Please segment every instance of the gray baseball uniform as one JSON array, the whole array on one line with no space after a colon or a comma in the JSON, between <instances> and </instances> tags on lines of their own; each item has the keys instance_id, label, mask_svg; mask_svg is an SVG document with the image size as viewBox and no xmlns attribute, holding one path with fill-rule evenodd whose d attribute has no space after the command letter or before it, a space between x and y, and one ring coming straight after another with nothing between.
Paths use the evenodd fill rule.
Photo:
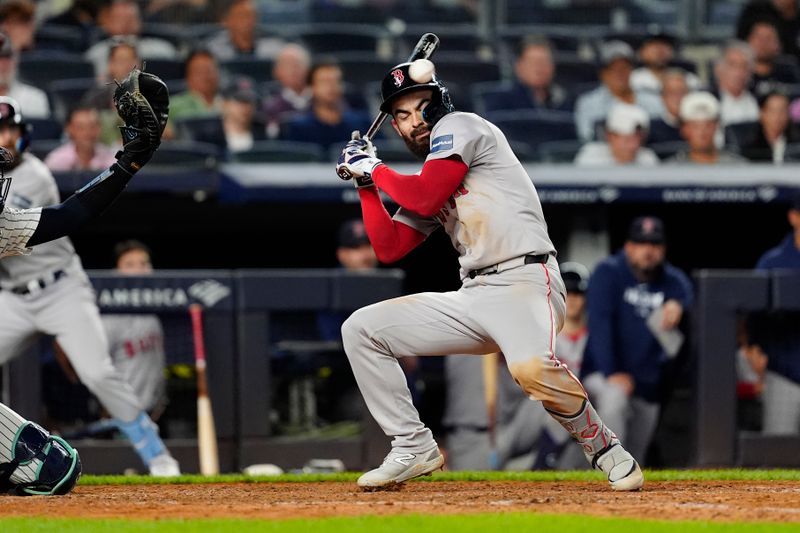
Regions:
<instances>
[{"instance_id":1,"label":"gray baseball uniform","mask_svg":"<svg viewBox=\"0 0 800 533\"><path fill-rule=\"evenodd\" d=\"M555 357L555 338L563 323L565 311L565 292L536 189L502 133L495 125L474 114L455 112L446 115L432 128L429 160L458 157L469 167L462 184L434 217L426 220L403 208L394 215L395 221L406 224L427 235L442 225L460 255L462 286L455 292L415 294L371 305L355 312L342 327L344 346L362 394L373 416L387 435L393 437L393 449L411 453L425 453L437 447L431 432L420 420L396 357L419 355L480 354L503 351L514 380L530 398L540 400L549 411L562 414L560 422L568 424L589 454L601 450L605 437L586 402L585 392L577 379ZM544 255L544 263L525 264L525 254ZM489 268L491 272L469 275L470 271Z\"/></svg>"},{"instance_id":2,"label":"gray baseball uniform","mask_svg":"<svg viewBox=\"0 0 800 533\"><path fill-rule=\"evenodd\" d=\"M118 369L124 378L132 387L144 408L149 411L158 406L164 400L165 384L164 368L166 361L164 346L164 334L161 322L157 315L102 315L102 321L109 340L110 351L114 366Z\"/></svg>"},{"instance_id":3,"label":"gray baseball uniform","mask_svg":"<svg viewBox=\"0 0 800 533\"><path fill-rule=\"evenodd\" d=\"M18 237L5 252L8 256L0 260L0 323L5 324L0 330L0 364L14 357L41 333L55 336L82 382L94 393L112 416L124 422L135 420L142 409L132 389L114 367L108 352L108 345L95 301L95 295L71 242L67 237L39 245L34 255L13 255L25 252L24 245L35 229L40 210L27 211L28 208L59 203L57 186L50 172L41 161L29 154L23 154L21 163L13 171L15 180L6 204L12 208L25 209L22 213L7 208L1 216L14 221Z\"/></svg>"}]
</instances>

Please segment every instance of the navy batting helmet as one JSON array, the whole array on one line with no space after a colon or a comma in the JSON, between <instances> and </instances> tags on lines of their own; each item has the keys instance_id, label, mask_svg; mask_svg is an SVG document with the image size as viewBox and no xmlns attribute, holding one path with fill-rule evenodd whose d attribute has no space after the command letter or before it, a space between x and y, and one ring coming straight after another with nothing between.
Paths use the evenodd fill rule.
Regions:
<instances>
[{"instance_id":1,"label":"navy batting helmet","mask_svg":"<svg viewBox=\"0 0 800 533\"><path fill-rule=\"evenodd\" d=\"M431 81L418 81L413 79L409 73L410 61L395 66L383 79L381 89L382 102L380 108L384 113L392 114L391 105L394 99L402 95L421 89L430 88L433 92L432 100L422 112L423 119L432 126L446 114L454 111L449 92L444 84L433 74Z\"/></svg>"}]
</instances>

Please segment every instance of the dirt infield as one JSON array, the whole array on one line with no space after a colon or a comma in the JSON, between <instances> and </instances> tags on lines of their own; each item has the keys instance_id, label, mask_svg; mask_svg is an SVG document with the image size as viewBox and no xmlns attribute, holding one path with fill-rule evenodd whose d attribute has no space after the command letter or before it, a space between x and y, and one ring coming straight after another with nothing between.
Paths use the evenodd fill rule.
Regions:
<instances>
[{"instance_id":1,"label":"dirt infield","mask_svg":"<svg viewBox=\"0 0 800 533\"><path fill-rule=\"evenodd\" d=\"M368 493L360 492L352 482L294 483L93 486L79 486L73 494L64 497L42 498L0 497L0 516L41 516L56 517L164 519L169 518L280 518L402 514L406 513L443 514L502 512L567 513L636 518L727 521L767 521L800 523L800 484L793 482L718 481L714 482L654 482L646 484L646 490L634 493L616 493L599 483L573 482L418 482L408 484L400 491Z\"/></svg>"}]
</instances>

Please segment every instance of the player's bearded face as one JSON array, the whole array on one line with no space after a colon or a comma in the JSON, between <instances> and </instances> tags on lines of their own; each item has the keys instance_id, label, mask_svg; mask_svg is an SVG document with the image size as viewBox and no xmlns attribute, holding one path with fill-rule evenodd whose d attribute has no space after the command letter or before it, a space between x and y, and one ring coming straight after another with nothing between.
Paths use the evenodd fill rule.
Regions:
<instances>
[{"instance_id":1,"label":"player's bearded face","mask_svg":"<svg viewBox=\"0 0 800 533\"><path fill-rule=\"evenodd\" d=\"M426 158L430 151L430 126L422 119L422 112L430 102L432 94L431 90L422 90L399 96L393 106L393 119L392 123L396 131L401 137L411 152L421 159Z\"/></svg>"},{"instance_id":2,"label":"player's bearded face","mask_svg":"<svg viewBox=\"0 0 800 533\"><path fill-rule=\"evenodd\" d=\"M411 152L420 159L425 159L430 151L430 128L425 122L422 125L414 129L407 135L403 135L403 140Z\"/></svg>"}]
</instances>

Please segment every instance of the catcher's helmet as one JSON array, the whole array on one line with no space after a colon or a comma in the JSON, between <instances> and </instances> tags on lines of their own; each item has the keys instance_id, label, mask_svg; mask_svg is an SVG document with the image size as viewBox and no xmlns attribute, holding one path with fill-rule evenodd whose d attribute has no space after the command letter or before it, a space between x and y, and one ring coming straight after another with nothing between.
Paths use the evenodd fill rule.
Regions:
<instances>
[{"instance_id":1,"label":"catcher's helmet","mask_svg":"<svg viewBox=\"0 0 800 533\"><path fill-rule=\"evenodd\" d=\"M21 113L19 103L13 98L5 96L0 96L0 126L5 125L11 125L20 127L21 136L17 143L16 149L20 153L24 151L30 143L32 130L31 126L25 122Z\"/></svg>"},{"instance_id":2,"label":"catcher's helmet","mask_svg":"<svg viewBox=\"0 0 800 533\"><path fill-rule=\"evenodd\" d=\"M446 114L454 111L454 109L448 89L434 74L431 81L421 83L413 80L409 73L410 61L395 66L383 79L381 87L382 102L379 109L385 113L391 114L391 103L396 97L421 89L430 88L433 92L432 100L422 112L423 118L431 127Z\"/></svg>"}]
</instances>

